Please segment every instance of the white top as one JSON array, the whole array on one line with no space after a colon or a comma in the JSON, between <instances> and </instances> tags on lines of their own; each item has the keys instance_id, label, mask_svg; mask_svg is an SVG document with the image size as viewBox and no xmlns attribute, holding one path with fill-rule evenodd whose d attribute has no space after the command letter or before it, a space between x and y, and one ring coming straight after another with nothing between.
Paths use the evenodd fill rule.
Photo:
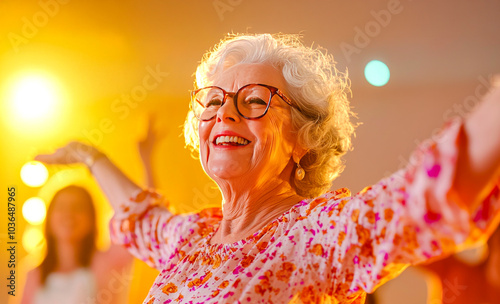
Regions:
<instances>
[{"instance_id":1,"label":"white top","mask_svg":"<svg viewBox=\"0 0 500 304\"><path fill-rule=\"evenodd\" d=\"M80 268L69 273L60 273L56 272L48 275L45 285L37 291L34 297L34 304L70 304L93 303L95 302L96 292L96 280L94 274L87 268Z\"/></svg>"}]
</instances>

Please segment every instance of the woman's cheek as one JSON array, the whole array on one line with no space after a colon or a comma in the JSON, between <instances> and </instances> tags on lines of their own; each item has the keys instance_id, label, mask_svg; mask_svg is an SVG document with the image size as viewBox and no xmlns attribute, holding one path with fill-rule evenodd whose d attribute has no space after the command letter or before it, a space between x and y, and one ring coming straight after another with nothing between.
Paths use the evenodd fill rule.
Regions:
<instances>
[{"instance_id":1,"label":"woman's cheek","mask_svg":"<svg viewBox=\"0 0 500 304\"><path fill-rule=\"evenodd\" d=\"M200 161L204 170L204 171L208 173L208 163L210 151L209 150L209 146L208 142L202 141L204 142L200 142L200 152L199 150L200 156Z\"/></svg>"},{"instance_id":2,"label":"woman's cheek","mask_svg":"<svg viewBox=\"0 0 500 304\"><path fill-rule=\"evenodd\" d=\"M207 171L208 167L207 163L208 163L210 144L209 139L210 137L210 133L213 126L213 121L207 121L209 122L201 121L200 120L199 127L199 133L198 131L199 137L199 147L200 159L203 169L208 173Z\"/></svg>"}]
</instances>

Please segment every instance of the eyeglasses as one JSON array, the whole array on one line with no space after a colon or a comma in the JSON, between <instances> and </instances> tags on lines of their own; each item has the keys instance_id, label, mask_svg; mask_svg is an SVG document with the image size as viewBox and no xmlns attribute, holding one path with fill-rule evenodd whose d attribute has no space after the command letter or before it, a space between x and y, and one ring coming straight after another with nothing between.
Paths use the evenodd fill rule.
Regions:
<instances>
[{"instance_id":1,"label":"eyeglasses","mask_svg":"<svg viewBox=\"0 0 500 304\"><path fill-rule=\"evenodd\" d=\"M219 109L225 104L227 96L233 97L235 107L239 115L246 119L258 119L264 116L268 111L273 96L277 95L290 106L295 107L290 99L286 96L277 88L272 86L261 84L247 84L236 91L238 92L228 92L221 88L216 86L210 86L192 91L191 94L192 109L196 117L204 122L212 119L216 116Z\"/></svg>"}]
</instances>

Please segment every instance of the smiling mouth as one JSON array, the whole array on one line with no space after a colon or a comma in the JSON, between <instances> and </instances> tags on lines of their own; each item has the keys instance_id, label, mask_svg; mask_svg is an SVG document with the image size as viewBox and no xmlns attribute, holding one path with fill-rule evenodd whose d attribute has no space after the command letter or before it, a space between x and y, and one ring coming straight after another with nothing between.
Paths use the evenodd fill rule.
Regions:
<instances>
[{"instance_id":1,"label":"smiling mouth","mask_svg":"<svg viewBox=\"0 0 500 304\"><path fill-rule=\"evenodd\" d=\"M214 140L214 144L217 146L243 146L247 145L251 142L250 141L244 138L237 136L219 136Z\"/></svg>"}]
</instances>

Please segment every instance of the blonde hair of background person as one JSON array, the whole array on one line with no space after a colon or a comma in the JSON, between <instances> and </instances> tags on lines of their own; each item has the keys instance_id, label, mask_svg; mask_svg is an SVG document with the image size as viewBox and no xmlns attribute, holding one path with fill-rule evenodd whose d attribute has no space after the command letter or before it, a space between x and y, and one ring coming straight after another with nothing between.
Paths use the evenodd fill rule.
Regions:
<instances>
[{"instance_id":1,"label":"blonde hair of background person","mask_svg":"<svg viewBox=\"0 0 500 304\"><path fill-rule=\"evenodd\" d=\"M54 304L63 303L67 304L78 303L122 303L127 294L128 288L127 279L132 256L121 248L114 246L104 252L96 249L97 230L96 215L94 204L90 193L82 187L71 185L60 189L54 196L48 207L47 216L45 223L45 237L47 245L47 254L39 266L28 273L21 304L36 304L49 303Z\"/></svg>"},{"instance_id":2,"label":"blonde hair of background person","mask_svg":"<svg viewBox=\"0 0 500 304\"><path fill-rule=\"evenodd\" d=\"M486 237L498 223L500 203L497 196L487 196L499 188L500 152L500 90L496 89L486 96L480 107L465 119L448 122L436 140L427 142L418 148L408 167L353 196L345 189L329 192L330 184L343 168L341 157L350 147L353 128L347 95L349 91L347 78L336 70L333 58L320 50L306 47L293 35L246 34L229 36L203 57L196 73L196 84L185 126L186 143L199 152L203 169L217 184L223 196L222 206L190 214L175 215L162 205L159 194L143 190L132 182L100 151L75 141L49 155L40 155L36 159L50 163L84 162L88 165L116 212L112 222L115 242L123 244L136 256L161 271L144 303L180 302L229 303L286 303L290 302L313 303L330 300L345 303L363 303L366 293L399 274L406 266L448 254Z\"/></svg>"}]
</instances>

